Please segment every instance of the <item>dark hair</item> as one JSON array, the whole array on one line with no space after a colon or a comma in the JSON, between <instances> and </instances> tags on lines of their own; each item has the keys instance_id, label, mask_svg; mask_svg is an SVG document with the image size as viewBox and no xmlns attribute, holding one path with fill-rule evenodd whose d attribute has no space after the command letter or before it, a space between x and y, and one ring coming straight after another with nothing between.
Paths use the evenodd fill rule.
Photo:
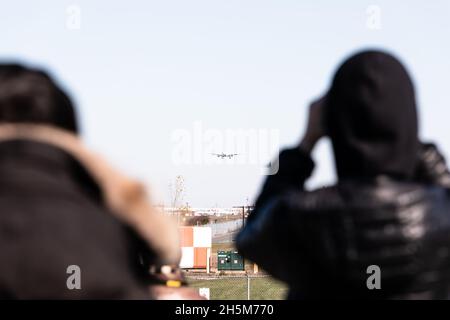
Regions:
<instances>
[{"instance_id":1,"label":"dark hair","mask_svg":"<svg viewBox=\"0 0 450 320\"><path fill-rule=\"evenodd\" d=\"M30 69L17 64L0 64L0 123L23 123L46 124L56 126L77 133L78 129L74 107L68 95L60 88L55 83L45 71Z\"/></svg>"}]
</instances>

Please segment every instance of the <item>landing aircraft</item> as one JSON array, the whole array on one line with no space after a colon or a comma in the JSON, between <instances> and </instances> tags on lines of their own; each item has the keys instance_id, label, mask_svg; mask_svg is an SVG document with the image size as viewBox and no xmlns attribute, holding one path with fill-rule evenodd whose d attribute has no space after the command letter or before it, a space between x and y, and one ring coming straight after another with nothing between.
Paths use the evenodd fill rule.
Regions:
<instances>
[{"instance_id":1,"label":"landing aircraft","mask_svg":"<svg viewBox=\"0 0 450 320\"><path fill-rule=\"evenodd\" d=\"M211 155L217 156L219 158L223 158L221 159L227 158L231 159L232 158L235 156L240 155L238 154L227 154L223 153L219 154L215 153L211 153Z\"/></svg>"}]
</instances>

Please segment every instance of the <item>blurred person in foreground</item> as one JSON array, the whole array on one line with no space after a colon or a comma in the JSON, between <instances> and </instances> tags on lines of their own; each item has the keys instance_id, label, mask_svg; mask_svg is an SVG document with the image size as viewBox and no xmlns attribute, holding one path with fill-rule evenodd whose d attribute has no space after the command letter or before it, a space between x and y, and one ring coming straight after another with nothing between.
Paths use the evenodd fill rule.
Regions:
<instances>
[{"instance_id":1,"label":"blurred person in foreground","mask_svg":"<svg viewBox=\"0 0 450 320\"><path fill-rule=\"evenodd\" d=\"M78 126L73 105L68 97L45 72L13 64L2 64L0 70L0 299L140 299L153 298L147 285L152 282L148 272L150 266L159 271L178 264L180 256L176 227L155 211L148 201L142 185L116 171L101 158L87 149L78 136ZM80 267L80 287L70 290L67 284L72 272L67 268L73 265Z\"/></svg>"},{"instance_id":2,"label":"blurred person in foreground","mask_svg":"<svg viewBox=\"0 0 450 320\"><path fill-rule=\"evenodd\" d=\"M337 70L328 93L310 106L309 121L305 135L297 147L282 151L278 157L279 172L267 178L246 226L237 237L237 247L243 255L257 263L271 274L289 285L291 299L327 298L336 299L448 299L450 289L450 175L443 157L435 145L421 143L418 137L418 120L415 95L412 80L400 62L389 54L377 51L365 51L350 57ZM311 175L315 164L310 155L317 142L327 135L332 143L338 180L336 185L309 192L304 189L305 182ZM380 268L380 289L369 289L368 283L372 273L368 267L374 265Z\"/></svg>"}]
</instances>

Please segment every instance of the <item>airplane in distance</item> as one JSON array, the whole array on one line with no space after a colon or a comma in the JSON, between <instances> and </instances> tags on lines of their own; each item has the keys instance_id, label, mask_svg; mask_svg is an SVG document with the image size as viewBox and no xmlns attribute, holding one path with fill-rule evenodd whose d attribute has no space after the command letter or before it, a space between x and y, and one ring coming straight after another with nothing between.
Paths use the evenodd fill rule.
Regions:
<instances>
[{"instance_id":1,"label":"airplane in distance","mask_svg":"<svg viewBox=\"0 0 450 320\"><path fill-rule=\"evenodd\" d=\"M219 154L215 153L211 153L211 155L213 155L219 158L223 158L222 159L226 158L230 159L234 157L235 156L240 155L238 154L227 154L223 153Z\"/></svg>"}]
</instances>

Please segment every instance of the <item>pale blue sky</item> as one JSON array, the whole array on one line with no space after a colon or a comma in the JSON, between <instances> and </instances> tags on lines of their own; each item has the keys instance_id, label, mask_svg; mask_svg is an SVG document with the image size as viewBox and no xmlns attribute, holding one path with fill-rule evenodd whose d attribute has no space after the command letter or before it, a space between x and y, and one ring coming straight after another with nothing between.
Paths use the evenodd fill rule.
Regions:
<instances>
[{"instance_id":1,"label":"pale blue sky","mask_svg":"<svg viewBox=\"0 0 450 320\"><path fill-rule=\"evenodd\" d=\"M228 206L245 204L247 198L254 199L262 179L257 169L244 166L177 166L173 164L171 134L178 129L191 129L194 121L201 121L205 127L218 129L255 128L279 129L282 146L297 142L304 128L308 103L327 88L332 74L342 59L353 51L369 47L384 48L401 57L414 77L422 119L422 137L439 141L446 154L450 154L449 105L450 43L450 0L418 1L339 1L249 0L106 1L92 0L68 1L0 1L0 60L17 60L49 69L70 92L78 105L84 138L89 145L104 154L115 164L130 174L143 180L151 186L157 200L168 200L168 184L178 173L185 177L186 193L184 199L194 206ZM311 187L329 183L335 179L328 141L320 144L314 155L318 163ZM81 30L71 30L66 27L66 7L76 3L81 9ZM372 30L366 27L368 17L366 10L369 5L378 5L381 10L381 30Z\"/></svg>"}]
</instances>

